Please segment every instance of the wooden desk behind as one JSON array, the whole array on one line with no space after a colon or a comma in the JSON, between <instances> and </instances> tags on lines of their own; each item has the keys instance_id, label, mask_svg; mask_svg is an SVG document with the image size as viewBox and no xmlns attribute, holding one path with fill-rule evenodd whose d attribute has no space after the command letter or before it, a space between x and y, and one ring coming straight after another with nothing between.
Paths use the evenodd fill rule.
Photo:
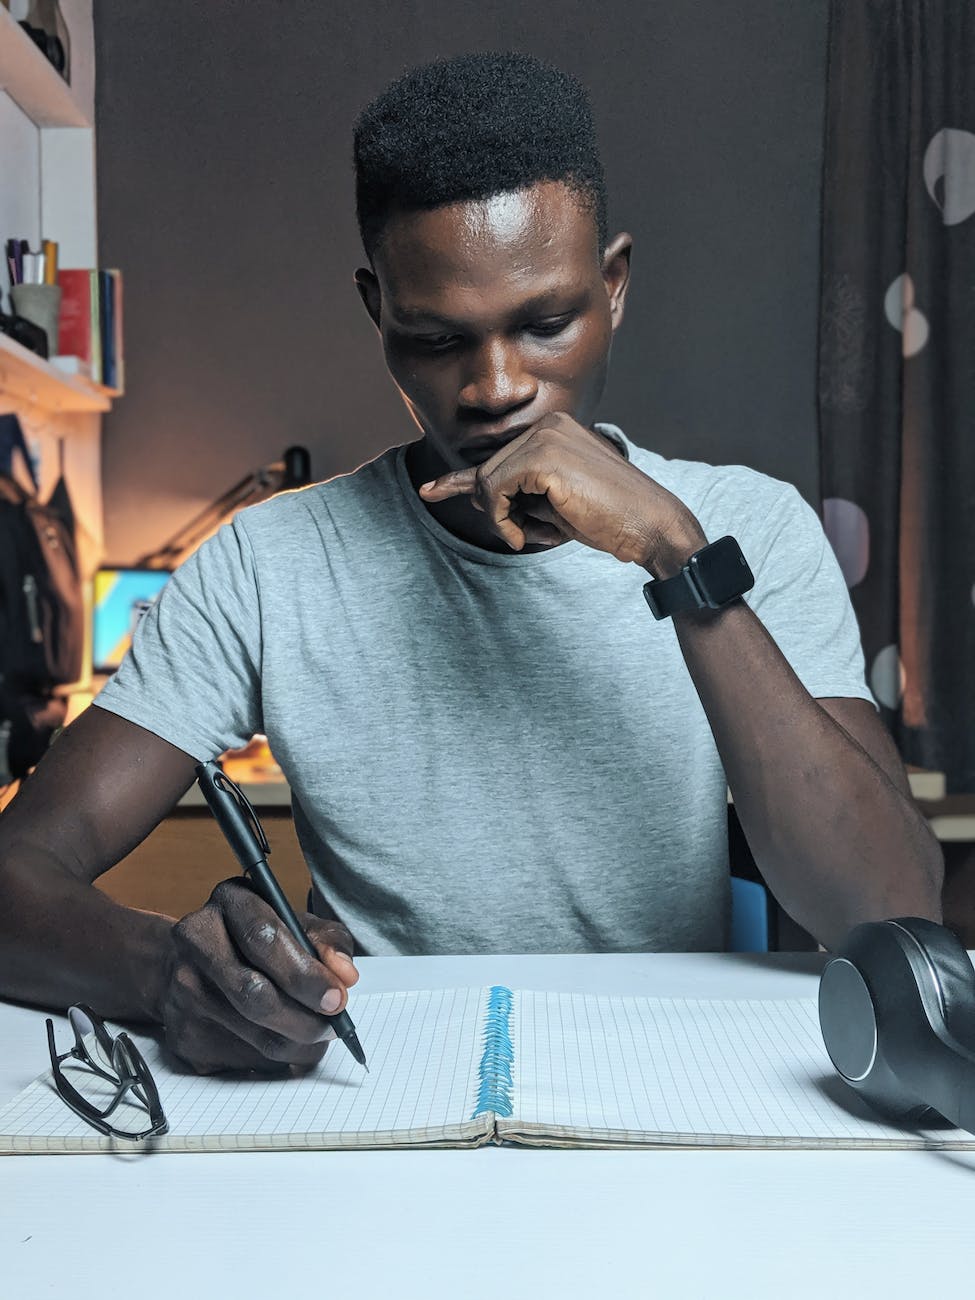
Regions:
<instances>
[{"instance_id":1,"label":"wooden desk behind","mask_svg":"<svg viewBox=\"0 0 975 1300\"><path fill-rule=\"evenodd\" d=\"M98 880L98 886L113 899L125 905L180 917L204 904L216 883L240 873L238 864L207 807L176 809L124 860ZM298 843L289 806L258 810L271 850L270 864L294 908L305 911L310 877Z\"/></svg>"}]
</instances>

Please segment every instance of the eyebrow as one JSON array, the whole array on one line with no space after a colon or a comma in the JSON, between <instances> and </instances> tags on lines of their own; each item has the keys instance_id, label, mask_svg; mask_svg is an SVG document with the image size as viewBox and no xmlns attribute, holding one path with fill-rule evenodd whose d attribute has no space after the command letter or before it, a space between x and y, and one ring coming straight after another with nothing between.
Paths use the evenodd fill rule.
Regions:
<instances>
[{"instance_id":1,"label":"eyebrow","mask_svg":"<svg viewBox=\"0 0 975 1300\"><path fill-rule=\"evenodd\" d=\"M567 288L552 288L537 294L521 303L512 313L512 319L530 316L556 306L564 311L576 309L588 297L585 293ZM432 324L462 329L469 327L469 322L462 321L431 311L420 308L407 306L399 308L391 314L397 322L406 325Z\"/></svg>"}]
</instances>

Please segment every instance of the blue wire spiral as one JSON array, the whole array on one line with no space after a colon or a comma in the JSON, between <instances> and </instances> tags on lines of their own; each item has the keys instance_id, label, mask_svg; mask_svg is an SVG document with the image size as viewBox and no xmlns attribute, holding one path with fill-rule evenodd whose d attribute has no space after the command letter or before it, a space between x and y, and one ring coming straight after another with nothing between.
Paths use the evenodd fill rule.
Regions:
<instances>
[{"instance_id":1,"label":"blue wire spiral","mask_svg":"<svg viewBox=\"0 0 975 1300\"><path fill-rule=\"evenodd\" d=\"M512 1073L513 1049L510 1033L510 1019L513 993L507 987L493 986L489 992L484 1033L484 1046L479 1068L479 1085L476 1108L472 1115L472 1119L489 1112L505 1117L512 1114Z\"/></svg>"}]
</instances>

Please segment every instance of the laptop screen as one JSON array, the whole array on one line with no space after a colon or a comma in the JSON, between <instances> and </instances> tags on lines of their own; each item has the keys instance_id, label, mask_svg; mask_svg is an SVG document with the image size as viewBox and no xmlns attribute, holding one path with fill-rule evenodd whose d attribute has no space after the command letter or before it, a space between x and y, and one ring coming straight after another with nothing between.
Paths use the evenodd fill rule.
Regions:
<instances>
[{"instance_id":1,"label":"laptop screen","mask_svg":"<svg viewBox=\"0 0 975 1300\"><path fill-rule=\"evenodd\" d=\"M154 601L171 575L168 570L119 568L100 568L94 576L92 662L93 672L101 674L110 674L118 667L131 642L133 632L142 615Z\"/></svg>"}]
</instances>

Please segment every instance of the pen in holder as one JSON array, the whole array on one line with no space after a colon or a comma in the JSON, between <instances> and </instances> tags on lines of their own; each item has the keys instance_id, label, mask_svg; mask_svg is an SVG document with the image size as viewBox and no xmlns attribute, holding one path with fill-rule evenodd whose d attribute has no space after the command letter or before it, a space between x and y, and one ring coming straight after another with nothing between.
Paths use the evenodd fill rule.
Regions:
<instances>
[{"instance_id":1,"label":"pen in holder","mask_svg":"<svg viewBox=\"0 0 975 1300\"><path fill-rule=\"evenodd\" d=\"M48 358L56 355L58 351L59 317L61 294L61 289L59 285L33 284L22 283L11 286L10 297L16 314L26 319L45 331L48 343Z\"/></svg>"}]
</instances>

